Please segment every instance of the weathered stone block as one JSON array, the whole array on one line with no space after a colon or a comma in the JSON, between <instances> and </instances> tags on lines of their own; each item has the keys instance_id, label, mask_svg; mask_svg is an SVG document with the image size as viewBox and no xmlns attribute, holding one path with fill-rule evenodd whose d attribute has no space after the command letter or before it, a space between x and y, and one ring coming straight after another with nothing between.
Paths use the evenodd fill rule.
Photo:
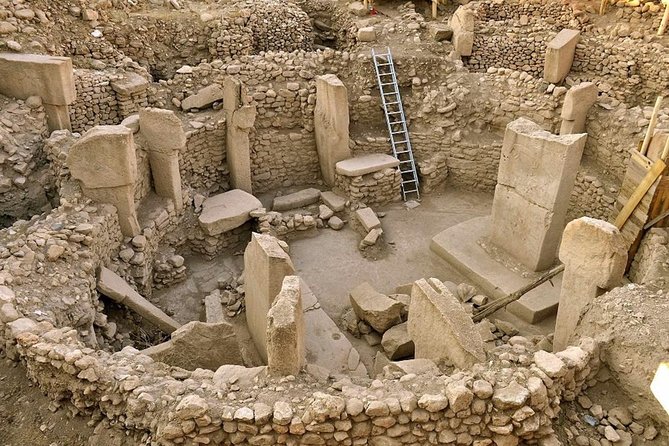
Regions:
<instances>
[{"instance_id":1,"label":"weathered stone block","mask_svg":"<svg viewBox=\"0 0 669 446\"><path fill-rule=\"evenodd\" d=\"M544 68L544 78L547 82L554 83L560 83L566 78L572 66L577 43L578 43L580 35L580 31L576 30L564 29L557 34L555 38L548 43L546 53Z\"/></svg>"}]
</instances>

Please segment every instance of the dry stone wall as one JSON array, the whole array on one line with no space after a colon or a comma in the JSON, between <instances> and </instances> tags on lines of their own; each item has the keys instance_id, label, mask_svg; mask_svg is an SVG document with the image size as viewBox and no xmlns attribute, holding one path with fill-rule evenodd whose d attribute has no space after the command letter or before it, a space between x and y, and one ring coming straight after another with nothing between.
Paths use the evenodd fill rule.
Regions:
<instances>
[{"instance_id":1,"label":"dry stone wall","mask_svg":"<svg viewBox=\"0 0 669 446\"><path fill-rule=\"evenodd\" d=\"M335 185L338 190L353 203L364 203L370 206L374 206L386 204L401 199L400 191L401 179L401 174L397 168L387 168L379 171L359 176L347 176L339 174L335 174Z\"/></svg>"}]
</instances>

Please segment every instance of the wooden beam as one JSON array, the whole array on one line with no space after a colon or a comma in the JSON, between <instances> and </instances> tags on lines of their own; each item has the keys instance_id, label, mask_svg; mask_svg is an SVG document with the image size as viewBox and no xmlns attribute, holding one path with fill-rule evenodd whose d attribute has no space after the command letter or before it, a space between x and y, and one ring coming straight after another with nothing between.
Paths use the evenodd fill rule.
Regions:
<instances>
[{"instance_id":1,"label":"wooden beam","mask_svg":"<svg viewBox=\"0 0 669 446\"><path fill-rule=\"evenodd\" d=\"M608 0L601 0L599 12L599 15L604 15L605 11L606 13L608 2Z\"/></svg>"},{"instance_id":2,"label":"wooden beam","mask_svg":"<svg viewBox=\"0 0 669 446\"><path fill-rule=\"evenodd\" d=\"M621 230L645 195L665 169L666 165L663 160L659 159L653 164L648 172L631 195L626 204L625 204L616 218L615 225L619 230Z\"/></svg>"},{"instance_id":3,"label":"wooden beam","mask_svg":"<svg viewBox=\"0 0 669 446\"><path fill-rule=\"evenodd\" d=\"M663 99L663 96L658 96L653 110L648 129L641 148L640 153L646 156L646 154L656 126Z\"/></svg>"},{"instance_id":4,"label":"wooden beam","mask_svg":"<svg viewBox=\"0 0 669 446\"><path fill-rule=\"evenodd\" d=\"M432 0L432 18L436 19L438 16L438 0Z\"/></svg>"},{"instance_id":5,"label":"wooden beam","mask_svg":"<svg viewBox=\"0 0 669 446\"><path fill-rule=\"evenodd\" d=\"M669 22L669 3L668 1L665 5L665 9L663 17L660 26L659 26L657 35L661 37L664 33Z\"/></svg>"}]
</instances>

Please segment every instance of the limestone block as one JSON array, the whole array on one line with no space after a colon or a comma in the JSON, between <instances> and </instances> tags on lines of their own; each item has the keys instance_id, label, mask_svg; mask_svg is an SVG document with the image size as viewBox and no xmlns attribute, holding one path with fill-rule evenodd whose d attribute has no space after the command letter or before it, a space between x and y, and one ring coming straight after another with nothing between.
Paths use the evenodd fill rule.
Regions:
<instances>
[{"instance_id":1,"label":"limestone block","mask_svg":"<svg viewBox=\"0 0 669 446\"><path fill-rule=\"evenodd\" d=\"M408 333L407 323L402 323L387 330L383 335L381 344L388 358L392 360L397 360L413 356L414 352L414 344Z\"/></svg>"},{"instance_id":2,"label":"limestone block","mask_svg":"<svg viewBox=\"0 0 669 446\"><path fill-rule=\"evenodd\" d=\"M358 318L366 322L375 330L380 333L383 333L391 327L401 322L401 318L402 304L376 291L369 283L365 282L352 289L349 295L351 304Z\"/></svg>"},{"instance_id":3,"label":"limestone block","mask_svg":"<svg viewBox=\"0 0 669 446\"><path fill-rule=\"evenodd\" d=\"M110 85L116 93L127 96L140 93L146 90L149 85L149 81L135 72L125 72L122 78L111 81Z\"/></svg>"},{"instance_id":4,"label":"limestone block","mask_svg":"<svg viewBox=\"0 0 669 446\"><path fill-rule=\"evenodd\" d=\"M376 32L373 26L359 28L357 34L357 38L358 42L372 42L376 40Z\"/></svg>"},{"instance_id":5,"label":"limestone block","mask_svg":"<svg viewBox=\"0 0 669 446\"><path fill-rule=\"evenodd\" d=\"M357 209L354 215L357 219L364 228L365 232L369 233L372 229L381 228L381 223L376 214L371 208L367 207L368 208Z\"/></svg>"},{"instance_id":6,"label":"limestone block","mask_svg":"<svg viewBox=\"0 0 669 446\"><path fill-rule=\"evenodd\" d=\"M267 376L268 368L264 366L248 368L244 366L229 364L227 365L223 365L216 370L213 377L213 381L215 385L228 387L232 384L236 384L240 386L249 386L253 384L258 380L265 378Z\"/></svg>"},{"instance_id":7,"label":"limestone block","mask_svg":"<svg viewBox=\"0 0 669 446\"><path fill-rule=\"evenodd\" d=\"M320 190L313 188L307 188L294 193L276 197L274 200L272 209L275 211L283 211L300 208L312 204L316 203L320 200L321 192Z\"/></svg>"},{"instance_id":8,"label":"limestone block","mask_svg":"<svg viewBox=\"0 0 669 446\"><path fill-rule=\"evenodd\" d=\"M529 268L536 271L548 268L554 262L570 198L586 140L587 134L553 135L528 119L520 118L507 125L503 143L492 213L491 242L502 248Z\"/></svg>"},{"instance_id":9,"label":"limestone block","mask_svg":"<svg viewBox=\"0 0 669 446\"><path fill-rule=\"evenodd\" d=\"M126 127L120 126L97 126L89 130L76 142L72 146L69 151L66 162L73 178L81 181L85 187L90 189L101 188L109 188L134 184L137 172L135 149L132 131Z\"/></svg>"},{"instance_id":10,"label":"limestone block","mask_svg":"<svg viewBox=\"0 0 669 446\"><path fill-rule=\"evenodd\" d=\"M620 285L626 267L627 257L627 249L621 234L615 226L607 222L586 217L582 217L569 223L564 230L560 247L559 258L565 265L553 343L554 351L560 351L566 348L580 318L581 311L604 290L608 290Z\"/></svg>"},{"instance_id":11,"label":"limestone block","mask_svg":"<svg viewBox=\"0 0 669 446\"><path fill-rule=\"evenodd\" d=\"M30 54L1 53L0 58L0 94L21 99L26 99L31 96L40 96L44 103L54 105L68 105L75 101L76 93L71 58Z\"/></svg>"},{"instance_id":12,"label":"limestone block","mask_svg":"<svg viewBox=\"0 0 669 446\"><path fill-rule=\"evenodd\" d=\"M462 369L468 368L486 358L481 337L471 318L462 307L460 303L441 282L435 279L426 280L422 278L413 284L408 320L408 332L415 344L415 357L429 359L438 364L443 363L452 364Z\"/></svg>"},{"instance_id":13,"label":"limestone block","mask_svg":"<svg viewBox=\"0 0 669 446\"><path fill-rule=\"evenodd\" d=\"M250 212L262 207L262 203L254 196L242 190L234 189L233 190L212 196L204 200L202 204L202 211L198 219L200 225L207 235L214 236L235 229L251 219Z\"/></svg>"},{"instance_id":14,"label":"limestone block","mask_svg":"<svg viewBox=\"0 0 669 446\"><path fill-rule=\"evenodd\" d=\"M195 94L187 97L181 102L181 106L184 111L187 111L193 109L205 109L215 102L223 100L225 94L223 87L219 84L213 83L201 89Z\"/></svg>"},{"instance_id":15,"label":"limestone block","mask_svg":"<svg viewBox=\"0 0 669 446\"><path fill-rule=\"evenodd\" d=\"M254 279L245 281L246 319L250 334L261 357L267 362L267 322L268 312L274 300L281 290L284 278L289 275L293 275L295 271L291 259L280 245L278 240L270 235L254 233L244 253L244 271L245 277Z\"/></svg>"},{"instance_id":16,"label":"limestone block","mask_svg":"<svg viewBox=\"0 0 669 446\"><path fill-rule=\"evenodd\" d=\"M122 278L107 268L102 267L98 275L97 289L101 293L118 303L128 307L157 327L167 333L171 333L180 327L181 325L143 297L138 293Z\"/></svg>"},{"instance_id":17,"label":"limestone block","mask_svg":"<svg viewBox=\"0 0 669 446\"><path fill-rule=\"evenodd\" d=\"M142 351L142 353L151 356L154 360L163 362L172 366L179 367L189 370L200 368L216 371L221 365L228 364L244 365L234 327L228 322L208 323L192 321L173 332L170 340L158 346L151 347Z\"/></svg>"},{"instance_id":18,"label":"limestone block","mask_svg":"<svg viewBox=\"0 0 669 446\"><path fill-rule=\"evenodd\" d=\"M368 9L362 2L358 1L354 1L348 5L348 11L355 15L362 17L368 15L369 13Z\"/></svg>"},{"instance_id":19,"label":"limestone block","mask_svg":"<svg viewBox=\"0 0 669 446\"><path fill-rule=\"evenodd\" d=\"M580 37L580 30L563 29L547 45L544 68L544 80L551 83L560 83L566 78L572 66L577 43Z\"/></svg>"},{"instance_id":20,"label":"limestone block","mask_svg":"<svg viewBox=\"0 0 669 446\"><path fill-rule=\"evenodd\" d=\"M451 40L453 36L453 30L449 24L441 22L428 22L428 30L433 39L439 42L447 40Z\"/></svg>"},{"instance_id":21,"label":"limestone block","mask_svg":"<svg viewBox=\"0 0 669 446\"><path fill-rule=\"evenodd\" d=\"M305 346L305 327L303 315L300 279L296 276L286 276L283 281L281 291L277 296L267 315L267 346L268 368L270 374L296 376L306 363Z\"/></svg>"},{"instance_id":22,"label":"limestone block","mask_svg":"<svg viewBox=\"0 0 669 446\"><path fill-rule=\"evenodd\" d=\"M598 90L595 84L591 82L584 82L569 89L566 94L561 113L562 121L560 132L561 135L575 133L584 133L587 114L590 108L595 104L598 94Z\"/></svg>"},{"instance_id":23,"label":"limestone block","mask_svg":"<svg viewBox=\"0 0 669 446\"><path fill-rule=\"evenodd\" d=\"M324 181L329 185L334 185L335 164L351 156L349 145L349 113L347 91L346 87L336 75L331 74L316 77L316 104L314 112L314 129L320 166Z\"/></svg>"},{"instance_id":24,"label":"limestone block","mask_svg":"<svg viewBox=\"0 0 669 446\"><path fill-rule=\"evenodd\" d=\"M344 210L347 200L343 197L340 196L334 192L330 191L321 192L321 200L331 209L335 212L340 212Z\"/></svg>"},{"instance_id":25,"label":"limestone block","mask_svg":"<svg viewBox=\"0 0 669 446\"><path fill-rule=\"evenodd\" d=\"M381 171L387 168L393 168L399 166L399 160L392 156L384 154L369 154L353 158L346 159L336 163L336 172L341 175L353 177Z\"/></svg>"},{"instance_id":26,"label":"limestone block","mask_svg":"<svg viewBox=\"0 0 669 446\"><path fill-rule=\"evenodd\" d=\"M204 302L205 307L206 323L215 323L224 322L225 318L223 306L221 301L221 297L220 293L213 293L206 296Z\"/></svg>"},{"instance_id":27,"label":"limestone block","mask_svg":"<svg viewBox=\"0 0 669 446\"><path fill-rule=\"evenodd\" d=\"M452 41L455 51L461 56L471 56L473 48L474 32L474 11L465 6L459 6L451 18L450 23L453 32Z\"/></svg>"},{"instance_id":28,"label":"limestone block","mask_svg":"<svg viewBox=\"0 0 669 446\"><path fill-rule=\"evenodd\" d=\"M413 374L417 375L426 374L430 374L436 376L440 374L440 370L433 360L421 358L416 359L391 362L384 367L388 367L389 372L399 372L405 374Z\"/></svg>"},{"instance_id":29,"label":"limestone block","mask_svg":"<svg viewBox=\"0 0 669 446\"><path fill-rule=\"evenodd\" d=\"M181 121L174 111L156 108L145 108L140 110L139 115L139 125L141 133L148 143L151 150L162 153L171 154L184 148L186 144L186 135L183 129Z\"/></svg>"}]
</instances>

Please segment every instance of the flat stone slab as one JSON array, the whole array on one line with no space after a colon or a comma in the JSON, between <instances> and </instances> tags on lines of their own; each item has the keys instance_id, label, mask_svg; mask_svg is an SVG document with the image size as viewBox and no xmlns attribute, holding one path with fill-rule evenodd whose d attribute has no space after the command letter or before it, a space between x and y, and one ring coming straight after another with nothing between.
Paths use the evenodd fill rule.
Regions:
<instances>
[{"instance_id":1,"label":"flat stone slab","mask_svg":"<svg viewBox=\"0 0 669 446\"><path fill-rule=\"evenodd\" d=\"M358 352L333 321L318 304L317 298L305 282L301 279L302 305L304 310L305 338L305 346L307 362L324 368L335 374L340 373L349 374L368 377L367 369L361 361Z\"/></svg>"},{"instance_id":2,"label":"flat stone slab","mask_svg":"<svg viewBox=\"0 0 669 446\"><path fill-rule=\"evenodd\" d=\"M370 154L341 161L336 164L336 172L341 175L350 177L357 176L361 176L370 173L380 171L387 168L391 168L399 166L399 160L392 156L384 154Z\"/></svg>"},{"instance_id":3,"label":"flat stone slab","mask_svg":"<svg viewBox=\"0 0 669 446\"><path fill-rule=\"evenodd\" d=\"M321 194L321 198L324 203L331 209L335 212L344 211L347 199L331 191L322 191Z\"/></svg>"},{"instance_id":4,"label":"flat stone slab","mask_svg":"<svg viewBox=\"0 0 669 446\"><path fill-rule=\"evenodd\" d=\"M432 240L430 247L435 253L447 261L457 270L492 298L500 298L514 292L533 281L540 273L530 273L526 278L518 271L513 271L494 259L479 245L478 241L489 235L490 216L471 219L449 228L436 235ZM555 314L558 306L561 287L562 272L551 281L548 281L527 293L517 301L507 306L507 310L529 323L537 323Z\"/></svg>"},{"instance_id":5,"label":"flat stone slab","mask_svg":"<svg viewBox=\"0 0 669 446\"><path fill-rule=\"evenodd\" d=\"M376 214L371 208L367 207L368 208L363 208L356 211L355 214L356 217L363 227L365 232L369 233L372 229L381 228L381 223Z\"/></svg>"},{"instance_id":6,"label":"flat stone slab","mask_svg":"<svg viewBox=\"0 0 669 446\"><path fill-rule=\"evenodd\" d=\"M167 333L171 333L181 327L181 325L143 297L132 288L125 280L109 269L102 267L98 277L97 288L99 292L117 302L131 309L160 329Z\"/></svg>"},{"instance_id":7,"label":"flat stone slab","mask_svg":"<svg viewBox=\"0 0 669 446\"><path fill-rule=\"evenodd\" d=\"M202 205L202 210L199 221L201 227L208 235L213 236L235 229L251 219L250 212L262 207L262 203L254 196L240 189L235 189L207 198Z\"/></svg>"},{"instance_id":8,"label":"flat stone slab","mask_svg":"<svg viewBox=\"0 0 669 446\"><path fill-rule=\"evenodd\" d=\"M349 295L350 301L354 311L358 318L368 323L373 329L379 333L383 333L395 325L401 322L401 313L403 304L377 291L368 283L364 282L350 291Z\"/></svg>"},{"instance_id":9,"label":"flat stone slab","mask_svg":"<svg viewBox=\"0 0 669 446\"><path fill-rule=\"evenodd\" d=\"M298 208L310 205L319 202L321 195L321 191L314 188L309 188L290 194L276 197L273 202L273 211L284 211Z\"/></svg>"}]
</instances>

